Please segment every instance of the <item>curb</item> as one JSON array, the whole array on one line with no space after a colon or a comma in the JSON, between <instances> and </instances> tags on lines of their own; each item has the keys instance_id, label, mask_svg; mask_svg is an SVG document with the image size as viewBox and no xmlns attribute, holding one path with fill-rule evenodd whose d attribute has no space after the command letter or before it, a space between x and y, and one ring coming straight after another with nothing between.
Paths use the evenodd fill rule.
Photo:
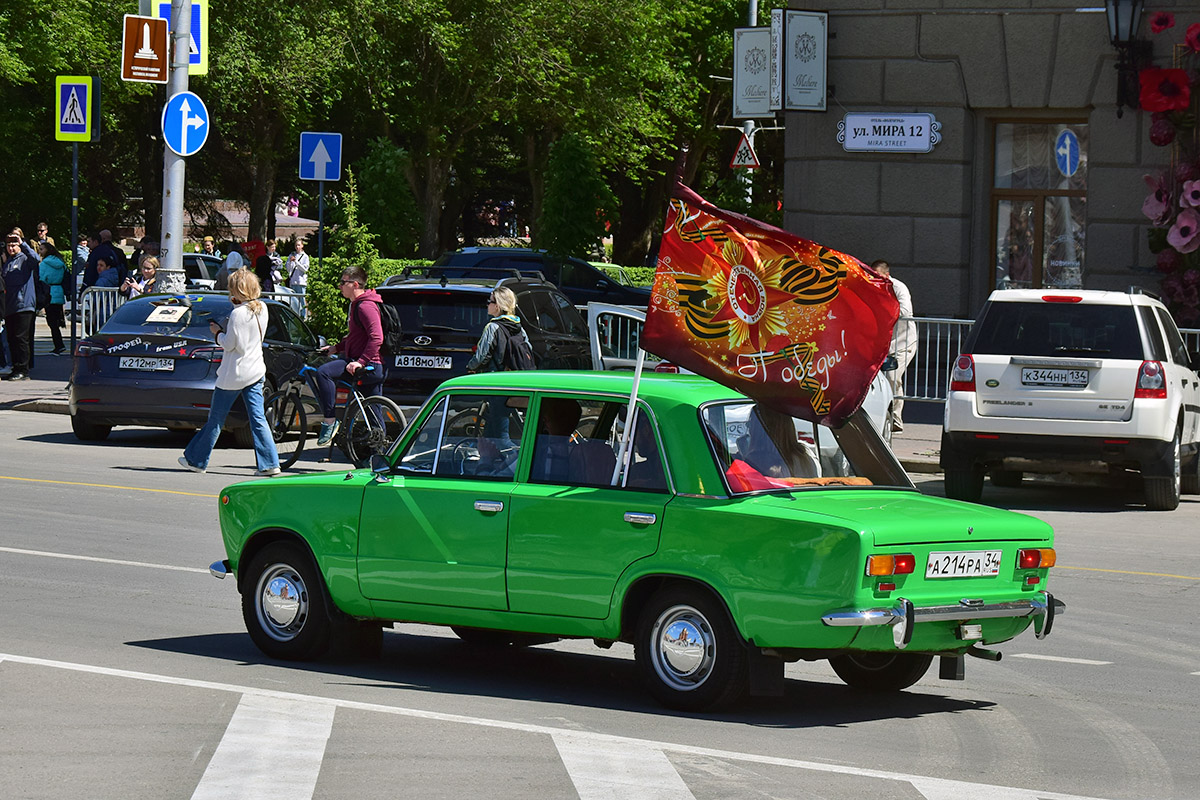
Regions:
<instances>
[{"instance_id":1,"label":"curb","mask_svg":"<svg viewBox=\"0 0 1200 800\"><path fill-rule=\"evenodd\" d=\"M26 401L13 406L13 410L32 412L49 413L66 415L70 415L69 402L65 400L39 399Z\"/></svg>"},{"instance_id":2,"label":"curb","mask_svg":"<svg viewBox=\"0 0 1200 800\"><path fill-rule=\"evenodd\" d=\"M939 464L935 461L923 461L904 459L899 459L901 466L909 473L932 474L940 474L942 470Z\"/></svg>"}]
</instances>

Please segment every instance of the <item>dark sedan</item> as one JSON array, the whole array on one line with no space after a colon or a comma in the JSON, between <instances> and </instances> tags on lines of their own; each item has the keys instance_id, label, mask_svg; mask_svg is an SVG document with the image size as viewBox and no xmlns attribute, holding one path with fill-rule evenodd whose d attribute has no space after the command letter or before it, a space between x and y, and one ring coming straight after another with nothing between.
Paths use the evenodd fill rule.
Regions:
<instances>
[{"instance_id":1,"label":"dark sedan","mask_svg":"<svg viewBox=\"0 0 1200 800\"><path fill-rule=\"evenodd\" d=\"M70 409L73 431L81 441L105 440L113 426L128 425L190 429L200 427L206 421L222 352L210 333L209 320L224 321L234 308L226 293L200 293L183 295L147 295L125 302L98 332L80 341L76 350L70 390ZM321 343L289 306L267 300L268 320L264 343L267 392L295 375ZM240 446L250 446L250 433L244 407L240 399L235 404L225 425Z\"/></svg>"}]
</instances>

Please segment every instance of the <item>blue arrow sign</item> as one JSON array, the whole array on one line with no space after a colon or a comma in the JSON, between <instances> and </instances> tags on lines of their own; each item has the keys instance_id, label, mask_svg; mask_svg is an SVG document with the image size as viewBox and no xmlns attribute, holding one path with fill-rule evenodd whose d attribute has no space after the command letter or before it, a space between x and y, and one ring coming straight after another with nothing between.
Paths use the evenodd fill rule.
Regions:
<instances>
[{"instance_id":1,"label":"blue arrow sign","mask_svg":"<svg viewBox=\"0 0 1200 800\"><path fill-rule=\"evenodd\" d=\"M302 132L300 137L299 178L303 180L330 181L340 181L341 172L342 135L338 133L318 132Z\"/></svg>"},{"instance_id":2,"label":"blue arrow sign","mask_svg":"<svg viewBox=\"0 0 1200 800\"><path fill-rule=\"evenodd\" d=\"M1079 140L1074 132L1068 129L1062 131L1057 137L1055 145L1055 155L1057 167L1062 175L1069 178L1074 175L1080 165L1081 158Z\"/></svg>"},{"instance_id":3,"label":"blue arrow sign","mask_svg":"<svg viewBox=\"0 0 1200 800\"><path fill-rule=\"evenodd\" d=\"M173 95L164 107L162 118L162 129L165 141L168 147L179 156L186 157L193 155L201 149L207 140L209 129L209 114L202 100L192 92L186 91Z\"/></svg>"}]
</instances>

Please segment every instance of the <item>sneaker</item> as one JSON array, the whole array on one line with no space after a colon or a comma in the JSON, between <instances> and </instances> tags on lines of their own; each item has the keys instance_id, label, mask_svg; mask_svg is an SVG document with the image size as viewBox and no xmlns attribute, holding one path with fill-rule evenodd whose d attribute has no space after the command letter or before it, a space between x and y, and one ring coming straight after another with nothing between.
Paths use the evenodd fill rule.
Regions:
<instances>
[{"instance_id":1,"label":"sneaker","mask_svg":"<svg viewBox=\"0 0 1200 800\"><path fill-rule=\"evenodd\" d=\"M333 423L321 423L317 444L322 446L329 444L339 429L339 422L335 420Z\"/></svg>"},{"instance_id":2,"label":"sneaker","mask_svg":"<svg viewBox=\"0 0 1200 800\"><path fill-rule=\"evenodd\" d=\"M281 469L277 466L266 469L258 469L253 473L257 477L275 477L281 475Z\"/></svg>"},{"instance_id":3,"label":"sneaker","mask_svg":"<svg viewBox=\"0 0 1200 800\"><path fill-rule=\"evenodd\" d=\"M8 381L22 381L30 379L28 375L29 374L17 372L14 372L4 377L1 379Z\"/></svg>"},{"instance_id":4,"label":"sneaker","mask_svg":"<svg viewBox=\"0 0 1200 800\"><path fill-rule=\"evenodd\" d=\"M66 352L66 348L58 348L60 349L55 349L51 351L50 355L57 356L63 356Z\"/></svg>"},{"instance_id":5,"label":"sneaker","mask_svg":"<svg viewBox=\"0 0 1200 800\"><path fill-rule=\"evenodd\" d=\"M207 469L193 465L187 461L186 456L182 456L178 458L178 463L187 470L198 473L205 473Z\"/></svg>"}]
</instances>

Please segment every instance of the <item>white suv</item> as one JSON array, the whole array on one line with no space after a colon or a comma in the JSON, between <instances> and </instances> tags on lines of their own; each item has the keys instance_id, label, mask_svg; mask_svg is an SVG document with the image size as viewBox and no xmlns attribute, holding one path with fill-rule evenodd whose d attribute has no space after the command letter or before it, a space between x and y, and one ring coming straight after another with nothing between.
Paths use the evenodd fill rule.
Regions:
<instances>
[{"instance_id":1,"label":"white suv","mask_svg":"<svg viewBox=\"0 0 1200 800\"><path fill-rule=\"evenodd\" d=\"M1016 486L1026 472L1123 472L1130 468L1141 472L1147 509L1171 510L1177 507L1181 493L1200 494L1200 361L1189 352L1167 309L1154 297L1135 288L1127 293L1083 290L998 290L991 294L954 365L945 411L940 457L948 497L978 502L986 471L997 486Z\"/></svg>"}]
</instances>

